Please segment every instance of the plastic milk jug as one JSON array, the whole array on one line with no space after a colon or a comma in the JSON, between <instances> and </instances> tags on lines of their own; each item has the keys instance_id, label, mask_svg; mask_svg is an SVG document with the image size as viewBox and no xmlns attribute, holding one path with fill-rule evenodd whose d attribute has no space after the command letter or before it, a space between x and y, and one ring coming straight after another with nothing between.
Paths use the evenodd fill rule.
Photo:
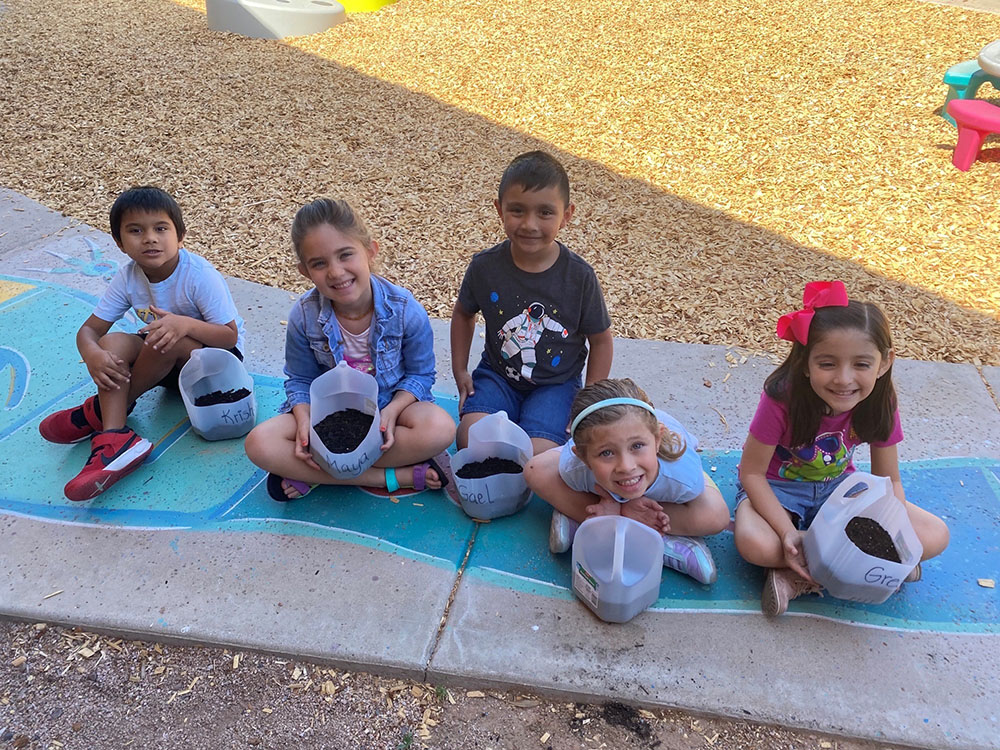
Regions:
<instances>
[{"instance_id":1,"label":"plastic milk jug","mask_svg":"<svg viewBox=\"0 0 1000 750\"><path fill-rule=\"evenodd\" d=\"M205 440L221 440L244 436L254 427L256 419L256 404L253 381L243 364L231 351L217 348L200 348L193 351L179 373L177 384L193 430ZM235 402L200 406L194 404L198 398L220 391L224 393L245 388L250 394Z\"/></svg>"},{"instance_id":2,"label":"plastic milk jug","mask_svg":"<svg viewBox=\"0 0 1000 750\"><path fill-rule=\"evenodd\" d=\"M465 479L457 476L458 471L467 464L493 457L510 460L523 467L533 455L531 439L519 426L509 420L505 412L501 411L482 418L469 428L468 447L458 451L451 459L458 491L463 509L470 517L486 520L512 514L520 510L529 500L531 493L522 473L512 474L498 474L482 478Z\"/></svg>"},{"instance_id":3,"label":"plastic milk jug","mask_svg":"<svg viewBox=\"0 0 1000 750\"><path fill-rule=\"evenodd\" d=\"M804 536L804 550L810 574L835 597L867 603L882 603L900 587L904 579L920 560L923 550L902 503L894 496L891 479L856 471L847 476L821 508ZM852 542L846 534L846 526L855 517L873 519L887 532L895 547L901 562L897 563L867 554Z\"/></svg>"},{"instance_id":4,"label":"plastic milk jug","mask_svg":"<svg viewBox=\"0 0 1000 750\"><path fill-rule=\"evenodd\" d=\"M664 544L662 536L652 528L628 518L616 515L589 518L580 525L572 544L572 587L576 595L603 621L621 623L627 622L655 602L658 598L662 573Z\"/></svg>"},{"instance_id":5,"label":"plastic milk jug","mask_svg":"<svg viewBox=\"0 0 1000 750\"><path fill-rule=\"evenodd\" d=\"M336 478L344 479L355 478L371 467L381 454L382 435L380 429L380 416L378 406L378 387L374 377L352 368L342 359L335 367L314 379L310 386L311 421L310 436L310 452L319 466ZM357 448L349 453L332 453L315 432L315 426L330 414L347 409L354 409L373 416L372 423L366 435Z\"/></svg>"}]
</instances>

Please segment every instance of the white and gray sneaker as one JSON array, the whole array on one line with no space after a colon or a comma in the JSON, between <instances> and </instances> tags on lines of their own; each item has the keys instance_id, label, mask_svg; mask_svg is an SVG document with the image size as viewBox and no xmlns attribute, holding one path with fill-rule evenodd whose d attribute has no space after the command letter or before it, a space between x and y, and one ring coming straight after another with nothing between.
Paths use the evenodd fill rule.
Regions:
<instances>
[{"instance_id":1,"label":"white and gray sneaker","mask_svg":"<svg viewBox=\"0 0 1000 750\"><path fill-rule=\"evenodd\" d=\"M703 584L712 584L717 578L717 569L710 550L701 538L677 535L664 534L664 566L689 576Z\"/></svg>"},{"instance_id":2,"label":"white and gray sneaker","mask_svg":"<svg viewBox=\"0 0 1000 750\"><path fill-rule=\"evenodd\" d=\"M549 543L550 551L554 554L560 554L569 550L571 546L577 530L580 524L574 521L557 510L553 509L550 526Z\"/></svg>"}]
</instances>

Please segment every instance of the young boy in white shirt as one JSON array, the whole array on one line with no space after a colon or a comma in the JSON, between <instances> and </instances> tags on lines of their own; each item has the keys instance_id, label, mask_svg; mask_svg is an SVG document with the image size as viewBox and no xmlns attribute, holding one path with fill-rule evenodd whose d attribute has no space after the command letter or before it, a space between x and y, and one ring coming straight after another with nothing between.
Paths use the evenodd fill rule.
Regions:
<instances>
[{"instance_id":1,"label":"young boy in white shirt","mask_svg":"<svg viewBox=\"0 0 1000 750\"><path fill-rule=\"evenodd\" d=\"M52 413L38 425L44 439L56 443L74 443L91 437L92 452L82 471L63 488L67 499L79 501L91 499L137 468L152 450L152 444L126 426L126 419L137 398L157 385L176 386L176 375L195 349L208 346L229 349L242 359L243 325L223 276L207 261L180 246L186 232L180 208L172 196L159 188L144 186L127 190L118 196L110 211L111 234L120 249L131 259L116 274L94 311L77 332L76 345L99 392L78 406ZM131 307L146 325L135 334L109 330Z\"/></svg>"}]
</instances>

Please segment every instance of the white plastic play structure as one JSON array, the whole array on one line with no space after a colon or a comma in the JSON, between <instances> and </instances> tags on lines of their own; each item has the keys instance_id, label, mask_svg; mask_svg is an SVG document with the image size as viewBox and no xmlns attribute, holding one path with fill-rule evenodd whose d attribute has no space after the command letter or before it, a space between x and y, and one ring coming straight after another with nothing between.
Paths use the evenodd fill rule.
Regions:
<instances>
[{"instance_id":1,"label":"white plastic play structure","mask_svg":"<svg viewBox=\"0 0 1000 750\"><path fill-rule=\"evenodd\" d=\"M347 19L344 6L334 0L205 0L209 28L216 31L227 31L255 38L278 39L290 36L300 36L319 33Z\"/></svg>"},{"instance_id":2,"label":"white plastic play structure","mask_svg":"<svg viewBox=\"0 0 1000 750\"><path fill-rule=\"evenodd\" d=\"M983 71L992 76L1000 77L1000 39L985 46L980 52L977 59L979 64Z\"/></svg>"}]
</instances>

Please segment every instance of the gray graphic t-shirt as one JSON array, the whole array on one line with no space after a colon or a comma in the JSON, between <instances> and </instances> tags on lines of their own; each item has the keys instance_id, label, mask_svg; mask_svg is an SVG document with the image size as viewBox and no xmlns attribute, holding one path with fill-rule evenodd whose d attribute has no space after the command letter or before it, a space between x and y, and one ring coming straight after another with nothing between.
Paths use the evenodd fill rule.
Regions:
<instances>
[{"instance_id":1,"label":"gray graphic t-shirt","mask_svg":"<svg viewBox=\"0 0 1000 750\"><path fill-rule=\"evenodd\" d=\"M511 256L509 240L473 256L459 291L458 302L468 315L482 312L486 328L485 358L491 368L519 390L530 390L536 386L561 383L576 377L581 373L587 356L586 337L607 330L610 326L610 319L599 283L593 270L585 261L560 243L558 260L548 269L539 273L525 272L516 266Z\"/></svg>"}]
</instances>

